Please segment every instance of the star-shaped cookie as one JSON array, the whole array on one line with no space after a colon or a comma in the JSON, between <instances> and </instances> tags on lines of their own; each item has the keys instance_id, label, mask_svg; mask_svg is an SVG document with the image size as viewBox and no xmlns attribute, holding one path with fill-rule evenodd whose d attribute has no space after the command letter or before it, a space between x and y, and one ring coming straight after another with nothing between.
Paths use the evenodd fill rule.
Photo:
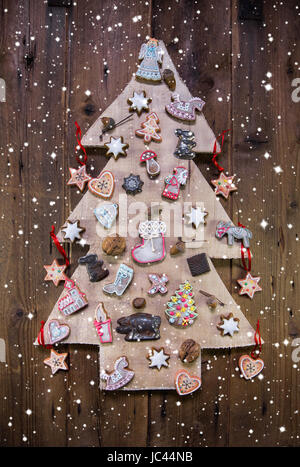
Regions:
<instances>
[{"instance_id":1,"label":"star-shaped cookie","mask_svg":"<svg viewBox=\"0 0 300 467\"><path fill-rule=\"evenodd\" d=\"M211 180L211 183L216 187L215 190L216 195L220 194L221 195L227 199L229 195L230 192L238 190L236 189L238 188L234 185L233 180L235 178L234 174L233 176L226 176L223 171L222 173L221 171L219 178L214 180Z\"/></svg>"},{"instance_id":2,"label":"star-shaped cookie","mask_svg":"<svg viewBox=\"0 0 300 467\"><path fill-rule=\"evenodd\" d=\"M196 230L198 228L200 224L205 224L205 217L208 213L200 208L201 207L195 208L192 207L190 212L185 215L189 218L187 224L191 224L195 226Z\"/></svg>"},{"instance_id":3,"label":"star-shaped cookie","mask_svg":"<svg viewBox=\"0 0 300 467\"><path fill-rule=\"evenodd\" d=\"M146 95L145 91L137 92L134 91L133 96L133 97L128 99L128 103L131 104L129 110L134 111L136 111L139 115L141 114L143 110L148 111L149 111L149 104L152 100L151 98L147 98Z\"/></svg>"},{"instance_id":4,"label":"star-shaped cookie","mask_svg":"<svg viewBox=\"0 0 300 467\"><path fill-rule=\"evenodd\" d=\"M45 270L47 271L47 275L46 275L44 280L48 281L52 280L56 287L58 285L60 281L64 281L67 277L64 273L65 269L67 268L67 264L61 265L60 266L55 258L51 265L44 265Z\"/></svg>"},{"instance_id":5,"label":"star-shaped cookie","mask_svg":"<svg viewBox=\"0 0 300 467\"><path fill-rule=\"evenodd\" d=\"M59 353L52 349L51 348L51 352L50 357L49 357L44 360L44 364L50 367L53 375L58 371L61 370L68 370L68 366L65 361L66 357L67 359L68 353L63 353L59 354Z\"/></svg>"},{"instance_id":6,"label":"star-shaped cookie","mask_svg":"<svg viewBox=\"0 0 300 467\"><path fill-rule=\"evenodd\" d=\"M106 152L106 156L108 156L112 154L116 161L118 159L119 155L127 156L126 150L129 146L128 144L124 143L123 142L123 137L116 138L112 137L111 137L109 142L105 143L104 146L109 150Z\"/></svg>"},{"instance_id":7,"label":"star-shaped cookie","mask_svg":"<svg viewBox=\"0 0 300 467\"><path fill-rule=\"evenodd\" d=\"M242 288L240 289L239 294L241 295L246 294L252 299L256 291L257 292L262 290L262 289L258 284L259 280L260 282L260 277L254 277L248 272L245 278L243 279L237 280L237 281Z\"/></svg>"},{"instance_id":8,"label":"star-shaped cookie","mask_svg":"<svg viewBox=\"0 0 300 467\"><path fill-rule=\"evenodd\" d=\"M217 326L220 331L222 336L229 335L232 337L234 334L234 332L239 332L239 326L238 328L239 320L240 319L234 317L232 313L231 313L226 316L222 315L221 316L221 321Z\"/></svg>"},{"instance_id":9,"label":"star-shaped cookie","mask_svg":"<svg viewBox=\"0 0 300 467\"><path fill-rule=\"evenodd\" d=\"M162 366L169 367L169 363L167 361L170 357L170 355L164 353L164 349L163 347L158 350L154 349L153 347L147 358L150 360L149 368L153 368L155 367L159 370L160 370Z\"/></svg>"},{"instance_id":10,"label":"star-shaped cookie","mask_svg":"<svg viewBox=\"0 0 300 467\"><path fill-rule=\"evenodd\" d=\"M67 185L75 185L80 189L78 190L83 191L85 185L91 178L86 172L86 166L84 163L79 169L69 168L70 173L71 177L67 183Z\"/></svg>"},{"instance_id":11,"label":"star-shaped cookie","mask_svg":"<svg viewBox=\"0 0 300 467\"><path fill-rule=\"evenodd\" d=\"M68 221L66 222L67 226L62 228L62 232L64 232L64 241L69 240L72 244L75 240L76 239L81 240L81 235L80 235L85 229L80 227L79 222L78 220L73 222Z\"/></svg>"}]
</instances>

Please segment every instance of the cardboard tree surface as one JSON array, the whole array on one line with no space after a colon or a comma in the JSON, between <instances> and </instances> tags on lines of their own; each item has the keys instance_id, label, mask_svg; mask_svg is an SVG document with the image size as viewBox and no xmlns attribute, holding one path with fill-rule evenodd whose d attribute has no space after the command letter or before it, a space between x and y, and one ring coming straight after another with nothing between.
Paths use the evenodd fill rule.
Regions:
<instances>
[{"instance_id":1,"label":"cardboard tree surface","mask_svg":"<svg viewBox=\"0 0 300 467\"><path fill-rule=\"evenodd\" d=\"M192 278L186 258L202 252L213 258L240 258L240 242L228 247L226 239L218 240L215 236L216 225L220 220L229 221L229 217L194 162L176 159L173 154L178 140L174 133L175 128L190 128L195 134L198 152L212 152L215 138L202 114L197 113L196 122L187 124L174 119L165 112L165 105L170 102L171 93L164 82L157 84L140 83L133 77L122 93L103 114L119 121L127 115L129 107L127 101L134 91L143 91L153 99L148 112L156 112L160 120L162 142L145 145L142 139L135 136L135 131L145 119L147 112L139 116L134 112L131 121L105 135L101 144L99 138L102 128L100 117L88 131L82 141L85 146L101 146L112 137L122 136L129 147L126 157L110 158L105 168L115 175L115 189L111 201L119 204L119 214L116 224L109 230L103 228L94 215L94 209L107 201L99 198L87 191L69 217L70 221L79 220L82 227L86 229L82 236L90 246L90 253L96 253L104 262L109 271L109 276L100 282L91 283L85 265L79 265L72 276L76 284L86 295L89 303L87 307L67 317L63 316L55 305L45 326L45 342L48 343L47 325L50 319L58 319L71 327L70 336L62 342L100 345L100 372L113 370L115 360L123 355L127 357L130 369L135 372L134 378L122 389L127 390L160 389L174 389L175 372L184 367L193 374L201 377L201 356L191 364L183 364L178 357L179 347L185 339L192 338L204 348L225 348L249 346L254 343L254 330L229 293L209 259L210 271ZM137 264L131 257L131 248L141 242L137 232L139 221L147 219L147 210L152 202L160 206L160 219L167 222L166 248L167 254L163 261L146 265ZM144 312L161 316L160 339L151 341L126 342L123 335L116 333L117 319L139 311L133 308L132 300L137 297L144 297L147 303ZM183 329L170 325L165 314L165 304L186 279L192 284L198 316L193 325ZM183 236L187 246L186 251L172 258L169 253L170 247L177 241L178 228L183 226L182 216L184 202L195 207L199 202L208 213L205 225L196 241L191 240L196 231L191 226L185 230ZM164 179L171 174L176 166L183 166L189 169L190 176L177 201L170 201L160 196L165 186ZM121 262L135 269L133 280L123 296L108 295L103 292L103 285L114 281ZM109 344L101 344L93 323L98 302L103 302L109 316L112 320L113 342ZM102 250L102 239L116 231L126 237L126 251L118 257L107 256ZM147 148L157 153L161 170L159 176L154 179L148 177L145 165L139 162L140 154ZM221 314L226 315L230 313L239 319L239 332L232 337L222 335L217 328ZM167 285L168 291L165 295L148 296L151 284L147 276L151 273L167 274L169 278ZM148 351L152 348L162 348L170 355L169 368L149 369ZM139 175L144 184L142 192L126 198L122 180L130 174ZM184 100L191 97L187 88L180 79L163 44L159 43L164 50L163 68L173 69L176 79L176 90ZM206 303L207 298L199 293L200 289L217 296L225 305L211 312ZM105 382L101 381L99 386L105 390ZM135 217L139 209L142 213L139 218ZM60 231L58 238L63 241L63 235ZM66 294L64 289L60 297ZM128 234L123 230L129 228Z\"/></svg>"}]
</instances>

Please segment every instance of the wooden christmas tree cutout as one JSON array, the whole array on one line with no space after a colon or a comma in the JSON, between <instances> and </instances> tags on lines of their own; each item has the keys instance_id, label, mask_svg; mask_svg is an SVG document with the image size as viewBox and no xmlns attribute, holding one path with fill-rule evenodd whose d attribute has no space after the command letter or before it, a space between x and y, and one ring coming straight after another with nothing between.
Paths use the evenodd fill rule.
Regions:
<instances>
[{"instance_id":1,"label":"wooden christmas tree cutout","mask_svg":"<svg viewBox=\"0 0 300 467\"><path fill-rule=\"evenodd\" d=\"M175 373L185 366L177 356L182 341L192 338L203 348L227 348L253 345L255 332L224 285L208 257L210 271L192 278L186 258L205 252L209 258L240 258L240 242L229 247L225 238L218 240L215 235L216 225L220 220L230 222L229 218L213 191L193 161L178 160L173 154L177 143L177 138L174 132L176 128L190 128L195 134L198 152L212 152L215 138L202 114L198 114L195 123L178 122L165 112L165 104L170 101L171 92L163 81L159 84L141 84L133 77L122 93L103 114L119 122L128 112L128 99L136 91L145 90L148 97L152 99L149 112L156 112L160 120L162 143L151 142L148 148L155 150L161 169L160 174L154 180L148 177L139 156L147 149L142 139L135 136L135 131L145 119L146 112L140 118L135 111L132 120L110 132L112 136L122 136L129 145L126 158L121 158L117 161L111 158L104 169L113 172L115 179L115 188L110 202L119 204L119 216L111 229L103 228L96 218L93 210L106 202L87 191L69 217L70 222L78 219L85 230L81 236L90 246L90 253L97 254L99 259L103 259L111 274L100 284L90 282L84 265L79 265L71 278L86 295L89 305L64 319L71 329L70 335L63 343L92 344L100 346L100 372L111 371L116 360L125 355L135 376L122 390L175 389ZM160 205L160 219L167 223L169 230L165 238L167 255L163 261L142 266L133 261L130 249L139 243L137 238L124 234L122 228L129 225L133 216L124 209L124 205L133 201L145 203L144 221L151 202ZM147 300L143 312L161 316L160 337L159 341L126 342L123 336L116 333L117 321L120 317L128 316L135 312L131 304L135 297L143 297ZM192 325L182 329L169 324L165 315L165 306L179 286L187 280L192 284L198 316ZM183 203L188 203L185 208L188 213L199 205L208 213L205 226L201 225L197 230L191 225L185 225L184 239L187 247L184 252L174 257L169 255L170 247L176 243L178 235L174 227L185 223L181 216L176 220L175 208L183 207ZM164 181L176 166L183 166L190 171L186 186L180 189L179 199L175 201L165 200L160 196L165 186ZM104 294L102 285L113 281L121 262L134 269L134 278L122 297ZM102 345L93 324L95 308L102 301L112 323L113 342ZM122 236L126 236L126 251L117 258L104 254L101 247L102 239L116 231ZM159 372L149 370L147 356L152 345L164 348L166 353L170 355L169 367ZM227 315L231 313L239 320L239 332L232 336L222 336L217 327L221 315ZM149 284L148 276L152 273L168 275L167 293L148 296ZM127 197L122 186L124 179L130 174L139 175L144 184L141 193ZM192 97L187 88L180 79L163 44L164 51L163 68L173 69L176 79L176 91L186 100ZM102 146L99 136L102 130L100 116L83 138L82 143L87 146ZM225 304L212 311L206 304L207 297L198 291L203 290L218 297ZM201 377L201 356L187 367L191 374ZM56 303L48 320L61 318ZM105 382L100 381L100 387L105 390ZM63 241L63 236L59 234L59 239Z\"/></svg>"}]
</instances>

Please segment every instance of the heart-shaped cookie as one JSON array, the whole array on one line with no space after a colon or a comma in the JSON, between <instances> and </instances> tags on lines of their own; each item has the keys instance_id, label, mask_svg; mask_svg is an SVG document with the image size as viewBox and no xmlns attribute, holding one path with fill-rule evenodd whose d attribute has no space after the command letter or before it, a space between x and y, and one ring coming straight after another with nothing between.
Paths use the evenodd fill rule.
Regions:
<instances>
[{"instance_id":1,"label":"heart-shaped cookie","mask_svg":"<svg viewBox=\"0 0 300 467\"><path fill-rule=\"evenodd\" d=\"M239 367L242 374L245 379L251 379L255 377L262 371L264 367L264 363L263 360L259 359L254 359L247 355L244 355L240 357L239 362Z\"/></svg>"},{"instance_id":2,"label":"heart-shaped cookie","mask_svg":"<svg viewBox=\"0 0 300 467\"><path fill-rule=\"evenodd\" d=\"M91 179L88 184L88 187L91 192L92 193L96 195L106 199L111 197L113 193L115 181L114 180L114 176L110 171L106 170L106 171L101 172L101 174L96 178Z\"/></svg>"},{"instance_id":3,"label":"heart-shaped cookie","mask_svg":"<svg viewBox=\"0 0 300 467\"><path fill-rule=\"evenodd\" d=\"M53 344L58 342L68 337L68 336L70 332L70 327L66 324L60 324L58 320L51 320L48 325L48 329L50 344Z\"/></svg>"},{"instance_id":4,"label":"heart-shaped cookie","mask_svg":"<svg viewBox=\"0 0 300 467\"><path fill-rule=\"evenodd\" d=\"M176 373L175 378L175 384L176 390L179 395L185 395L190 394L195 391L201 387L201 378L197 376L193 375L190 375L189 372L184 369L181 369Z\"/></svg>"}]
</instances>

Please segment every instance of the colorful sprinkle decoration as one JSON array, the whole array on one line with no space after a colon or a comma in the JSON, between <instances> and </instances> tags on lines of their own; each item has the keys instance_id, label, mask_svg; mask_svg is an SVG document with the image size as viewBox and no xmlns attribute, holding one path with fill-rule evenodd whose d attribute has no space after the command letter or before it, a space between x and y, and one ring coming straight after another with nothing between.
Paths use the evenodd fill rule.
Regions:
<instances>
[{"instance_id":1,"label":"colorful sprinkle decoration","mask_svg":"<svg viewBox=\"0 0 300 467\"><path fill-rule=\"evenodd\" d=\"M180 284L179 288L171 298L167 304L167 308L165 312L168 318L170 324L185 327L193 324L194 321L197 316L195 303L193 299L194 295L192 285L186 280L183 284Z\"/></svg>"}]
</instances>

